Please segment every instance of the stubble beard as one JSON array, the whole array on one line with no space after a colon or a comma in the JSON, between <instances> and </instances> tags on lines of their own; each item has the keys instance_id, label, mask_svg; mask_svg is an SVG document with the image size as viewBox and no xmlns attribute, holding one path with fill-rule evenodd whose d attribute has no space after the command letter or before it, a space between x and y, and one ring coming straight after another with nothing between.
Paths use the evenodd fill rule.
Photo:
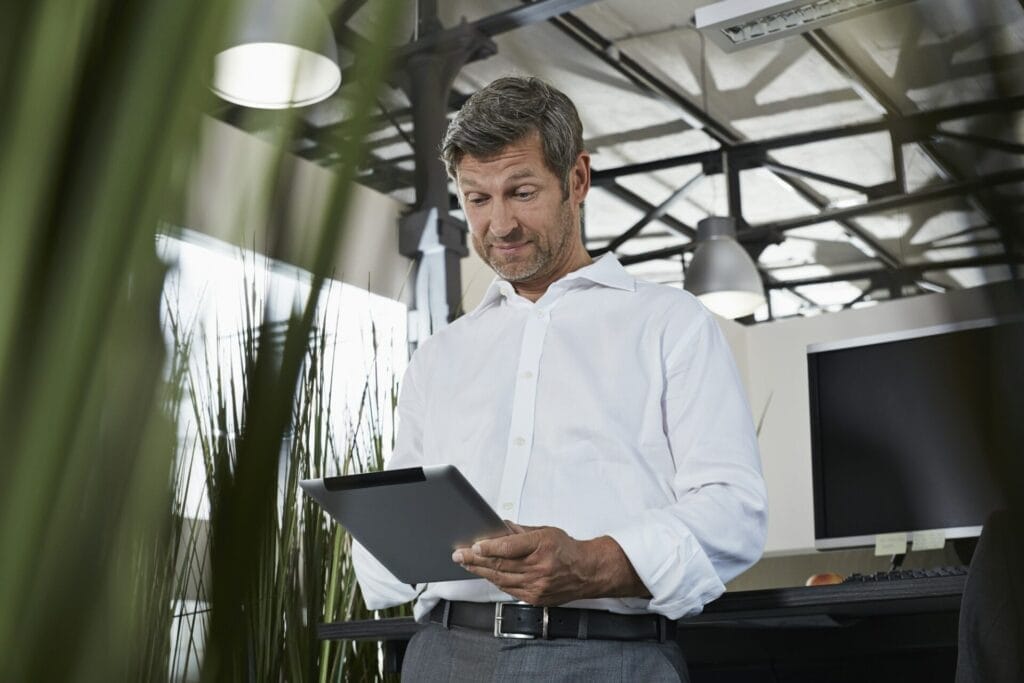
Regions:
<instances>
[{"instance_id":1,"label":"stubble beard","mask_svg":"<svg viewBox=\"0 0 1024 683\"><path fill-rule=\"evenodd\" d=\"M552 236L556 242L551 243L542 235L535 235L526 247L526 253L520 256L514 256L509 260L504 260L499 256L494 258L493 251L488 251L479 238L473 237L474 246L477 252L500 277L511 283L517 283L527 281L554 269L557 256L563 254L569 243L574 228L568 200L563 202L559 209L557 220L558 229ZM514 242L520 240L508 240Z\"/></svg>"}]
</instances>

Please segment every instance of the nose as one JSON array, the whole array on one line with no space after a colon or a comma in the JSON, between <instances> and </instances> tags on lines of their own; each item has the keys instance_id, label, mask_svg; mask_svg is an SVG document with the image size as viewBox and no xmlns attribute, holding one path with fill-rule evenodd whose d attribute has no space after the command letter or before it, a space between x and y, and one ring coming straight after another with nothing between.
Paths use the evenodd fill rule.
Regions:
<instances>
[{"instance_id":1,"label":"nose","mask_svg":"<svg viewBox=\"0 0 1024 683\"><path fill-rule=\"evenodd\" d=\"M506 237L518 227L518 224L511 206L506 202L500 199L492 200L492 210L489 223L489 232L495 237L500 239Z\"/></svg>"}]
</instances>

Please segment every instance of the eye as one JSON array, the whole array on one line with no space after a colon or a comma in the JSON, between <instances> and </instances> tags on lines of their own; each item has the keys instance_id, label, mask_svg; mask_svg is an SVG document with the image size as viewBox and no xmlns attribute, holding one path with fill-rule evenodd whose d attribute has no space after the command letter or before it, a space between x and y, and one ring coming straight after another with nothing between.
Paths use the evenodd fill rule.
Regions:
<instances>
[{"instance_id":1,"label":"eye","mask_svg":"<svg viewBox=\"0 0 1024 683\"><path fill-rule=\"evenodd\" d=\"M536 194L536 190L532 189L524 189L520 188L515 191L513 195L516 199L523 200L529 200Z\"/></svg>"},{"instance_id":2,"label":"eye","mask_svg":"<svg viewBox=\"0 0 1024 683\"><path fill-rule=\"evenodd\" d=\"M474 195L469 195L466 199L466 203L467 203L473 206L480 206L486 203L489 198L485 195L472 194Z\"/></svg>"}]
</instances>

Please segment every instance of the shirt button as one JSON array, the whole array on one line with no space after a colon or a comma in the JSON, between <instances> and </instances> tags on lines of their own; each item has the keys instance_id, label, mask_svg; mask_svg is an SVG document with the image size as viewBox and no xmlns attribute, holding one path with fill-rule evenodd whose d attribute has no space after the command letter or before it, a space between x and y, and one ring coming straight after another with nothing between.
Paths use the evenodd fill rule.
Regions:
<instances>
[{"instance_id":1,"label":"shirt button","mask_svg":"<svg viewBox=\"0 0 1024 683\"><path fill-rule=\"evenodd\" d=\"M509 502L507 502L502 504L502 509L508 511L512 510L514 507L513 503Z\"/></svg>"},{"instance_id":2,"label":"shirt button","mask_svg":"<svg viewBox=\"0 0 1024 683\"><path fill-rule=\"evenodd\" d=\"M545 311L541 310L537 310L535 316L539 319L544 319L546 315Z\"/></svg>"},{"instance_id":3,"label":"shirt button","mask_svg":"<svg viewBox=\"0 0 1024 683\"><path fill-rule=\"evenodd\" d=\"M526 371L521 374L521 378L525 379L529 379L533 377L533 373L530 371Z\"/></svg>"},{"instance_id":4,"label":"shirt button","mask_svg":"<svg viewBox=\"0 0 1024 683\"><path fill-rule=\"evenodd\" d=\"M526 441L524 438L520 437L516 437L513 441L514 446L521 446L525 445Z\"/></svg>"}]
</instances>

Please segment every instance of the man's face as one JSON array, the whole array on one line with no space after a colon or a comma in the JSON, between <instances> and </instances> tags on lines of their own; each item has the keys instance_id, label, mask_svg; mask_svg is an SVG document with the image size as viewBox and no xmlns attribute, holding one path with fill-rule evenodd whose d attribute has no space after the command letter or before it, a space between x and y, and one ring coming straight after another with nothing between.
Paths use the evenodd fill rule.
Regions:
<instances>
[{"instance_id":1,"label":"man's face","mask_svg":"<svg viewBox=\"0 0 1024 683\"><path fill-rule=\"evenodd\" d=\"M546 281L560 275L577 254L577 244L582 249L579 227L579 206L589 184L588 159L584 154L570 174L569 198L564 198L561 180L545 165L539 135L535 133L509 145L495 156L481 159L467 155L457 165L457 183L476 252L501 277L513 283Z\"/></svg>"}]
</instances>

